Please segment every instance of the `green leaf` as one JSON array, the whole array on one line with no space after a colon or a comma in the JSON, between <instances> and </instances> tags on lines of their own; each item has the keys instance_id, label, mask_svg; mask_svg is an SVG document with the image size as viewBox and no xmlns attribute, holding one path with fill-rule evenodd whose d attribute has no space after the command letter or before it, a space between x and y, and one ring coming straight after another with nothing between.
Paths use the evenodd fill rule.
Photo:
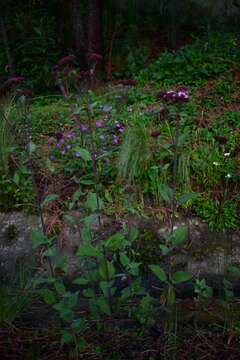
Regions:
<instances>
[{"instance_id":1,"label":"green leaf","mask_svg":"<svg viewBox=\"0 0 240 360\"><path fill-rule=\"evenodd\" d=\"M82 192L79 188L78 190L76 190L72 196L72 200L73 202L77 202L82 194Z\"/></svg>"},{"instance_id":2,"label":"green leaf","mask_svg":"<svg viewBox=\"0 0 240 360\"><path fill-rule=\"evenodd\" d=\"M84 289L83 292L83 296L87 297L88 298L94 298L95 296L94 290L91 288L86 288L88 289Z\"/></svg>"},{"instance_id":3,"label":"green leaf","mask_svg":"<svg viewBox=\"0 0 240 360\"><path fill-rule=\"evenodd\" d=\"M37 146L36 145L34 142L30 141L28 145L29 154L32 155L35 151Z\"/></svg>"},{"instance_id":4,"label":"green leaf","mask_svg":"<svg viewBox=\"0 0 240 360\"><path fill-rule=\"evenodd\" d=\"M173 245L175 245L175 246L183 244L187 239L187 227L185 226L181 226L177 228L172 232L174 233L170 235L170 239Z\"/></svg>"},{"instance_id":5,"label":"green leaf","mask_svg":"<svg viewBox=\"0 0 240 360\"><path fill-rule=\"evenodd\" d=\"M89 151L83 148L77 147L74 148L75 152L79 153L81 157L84 161L92 161L92 159L91 155Z\"/></svg>"},{"instance_id":6,"label":"green leaf","mask_svg":"<svg viewBox=\"0 0 240 360\"><path fill-rule=\"evenodd\" d=\"M77 278L73 281L73 284L80 285L86 285L90 282L86 279L81 277Z\"/></svg>"},{"instance_id":7,"label":"green leaf","mask_svg":"<svg viewBox=\"0 0 240 360\"><path fill-rule=\"evenodd\" d=\"M96 299L97 304L99 307L102 313L103 313L110 316L111 314L111 312L107 299L103 297Z\"/></svg>"},{"instance_id":8,"label":"green leaf","mask_svg":"<svg viewBox=\"0 0 240 360\"><path fill-rule=\"evenodd\" d=\"M127 255L126 253L121 252L120 255L120 261L122 265L124 268L128 268L131 262L131 261Z\"/></svg>"},{"instance_id":9,"label":"green leaf","mask_svg":"<svg viewBox=\"0 0 240 360\"><path fill-rule=\"evenodd\" d=\"M149 265L150 270L156 275L161 282L163 282L167 283L167 277L165 272L162 268L157 265Z\"/></svg>"},{"instance_id":10,"label":"green leaf","mask_svg":"<svg viewBox=\"0 0 240 360\"><path fill-rule=\"evenodd\" d=\"M227 271L237 277L240 277L240 269L236 266L230 265L227 270Z\"/></svg>"},{"instance_id":11,"label":"green leaf","mask_svg":"<svg viewBox=\"0 0 240 360\"><path fill-rule=\"evenodd\" d=\"M82 228L80 231L82 240L85 242L91 242L92 238L92 234L90 229L86 227Z\"/></svg>"},{"instance_id":12,"label":"green leaf","mask_svg":"<svg viewBox=\"0 0 240 360\"><path fill-rule=\"evenodd\" d=\"M89 192L87 196L87 199L85 204L87 208L91 210L91 211L95 211L98 210L98 205L99 205L99 209L103 208L102 207L102 202L100 198L99 200L99 204L97 202L97 197L95 193Z\"/></svg>"},{"instance_id":13,"label":"green leaf","mask_svg":"<svg viewBox=\"0 0 240 360\"><path fill-rule=\"evenodd\" d=\"M174 286L169 286L167 293L167 304L169 305L173 305L175 302L176 294L175 296L175 291L173 287Z\"/></svg>"},{"instance_id":14,"label":"green leaf","mask_svg":"<svg viewBox=\"0 0 240 360\"><path fill-rule=\"evenodd\" d=\"M55 294L52 290L46 289L43 289L39 290L39 292L46 304L51 305L56 303L56 299Z\"/></svg>"},{"instance_id":15,"label":"green leaf","mask_svg":"<svg viewBox=\"0 0 240 360\"><path fill-rule=\"evenodd\" d=\"M49 194L49 196L48 194L42 203L41 202L41 207L45 206L47 204L52 201L54 201L60 197L56 194Z\"/></svg>"},{"instance_id":16,"label":"green leaf","mask_svg":"<svg viewBox=\"0 0 240 360\"><path fill-rule=\"evenodd\" d=\"M74 216L66 214L65 216L64 214L64 218L66 222L67 221L70 225L76 225L77 223L77 218Z\"/></svg>"},{"instance_id":17,"label":"green leaf","mask_svg":"<svg viewBox=\"0 0 240 360\"><path fill-rule=\"evenodd\" d=\"M55 288L58 294L63 295L66 291L66 289L63 283L59 281L58 281L54 283Z\"/></svg>"},{"instance_id":18,"label":"green leaf","mask_svg":"<svg viewBox=\"0 0 240 360\"><path fill-rule=\"evenodd\" d=\"M62 334L61 339L61 348L65 343L69 343L73 341L73 335L69 332L65 330L62 330L61 333Z\"/></svg>"},{"instance_id":19,"label":"green leaf","mask_svg":"<svg viewBox=\"0 0 240 360\"><path fill-rule=\"evenodd\" d=\"M117 233L109 237L105 243L106 248L110 249L112 251L116 251L122 249L124 249L125 246L129 244L129 243L121 233Z\"/></svg>"},{"instance_id":20,"label":"green leaf","mask_svg":"<svg viewBox=\"0 0 240 360\"><path fill-rule=\"evenodd\" d=\"M46 162L47 167L51 174L53 175L55 172L55 168L52 162L50 161L52 160L47 159Z\"/></svg>"},{"instance_id":21,"label":"green leaf","mask_svg":"<svg viewBox=\"0 0 240 360\"><path fill-rule=\"evenodd\" d=\"M85 185L94 185L95 181L94 183L94 180L88 179L81 179L79 182L80 184Z\"/></svg>"},{"instance_id":22,"label":"green leaf","mask_svg":"<svg viewBox=\"0 0 240 360\"><path fill-rule=\"evenodd\" d=\"M160 245L159 246L159 247L161 251L163 256L164 256L171 252L172 250L172 248L162 244Z\"/></svg>"},{"instance_id":23,"label":"green leaf","mask_svg":"<svg viewBox=\"0 0 240 360\"><path fill-rule=\"evenodd\" d=\"M77 348L80 353L84 351L86 348L88 344L87 344L86 340L82 337L78 339L77 344ZM83 330L78 330L78 332L82 332L84 329L83 327Z\"/></svg>"},{"instance_id":24,"label":"green leaf","mask_svg":"<svg viewBox=\"0 0 240 360\"><path fill-rule=\"evenodd\" d=\"M99 267L99 273L101 277L105 280L109 280L113 277L115 273L115 269L113 263L109 261L105 262L106 261L101 262L101 263Z\"/></svg>"},{"instance_id":25,"label":"green leaf","mask_svg":"<svg viewBox=\"0 0 240 360\"><path fill-rule=\"evenodd\" d=\"M53 257L57 255L57 251L56 247L53 246L49 248L44 252L43 251L43 256L48 257Z\"/></svg>"},{"instance_id":26,"label":"green leaf","mask_svg":"<svg viewBox=\"0 0 240 360\"><path fill-rule=\"evenodd\" d=\"M49 240L48 239L41 231L34 229L33 228L31 236L33 244L33 248L36 248L42 245L43 245L47 244Z\"/></svg>"},{"instance_id":27,"label":"green leaf","mask_svg":"<svg viewBox=\"0 0 240 360\"><path fill-rule=\"evenodd\" d=\"M18 186L20 183L20 177L18 172L15 172L13 178L14 183Z\"/></svg>"},{"instance_id":28,"label":"green leaf","mask_svg":"<svg viewBox=\"0 0 240 360\"><path fill-rule=\"evenodd\" d=\"M83 318L79 318L81 319L77 319L73 320L72 327L74 331L80 333L86 329L86 320Z\"/></svg>"},{"instance_id":29,"label":"green leaf","mask_svg":"<svg viewBox=\"0 0 240 360\"><path fill-rule=\"evenodd\" d=\"M180 205L184 205L188 202L194 200L198 197L198 193L192 192L184 194L179 198L178 203Z\"/></svg>"},{"instance_id":30,"label":"green leaf","mask_svg":"<svg viewBox=\"0 0 240 360\"><path fill-rule=\"evenodd\" d=\"M182 282L189 281L191 278L192 277L191 274L188 273L183 271L178 271L173 274L171 279L174 284L177 284Z\"/></svg>"},{"instance_id":31,"label":"green leaf","mask_svg":"<svg viewBox=\"0 0 240 360\"><path fill-rule=\"evenodd\" d=\"M171 188L167 185L162 183L163 184L159 184L159 190L160 194L163 199L164 200L169 203L173 200L173 192Z\"/></svg>"},{"instance_id":32,"label":"green leaf","mask_svg":"<svg viewBox=\"0 0 240 360\"><path fill-rule=\"evenodd\" d=\"M76 255L81 256L97 257L98 255L98 250L91 245L89 244L84 244L80 245L76 254Z\"/></svg>"},{"instance_id":33,"label":"green leaf","mask_svg":"<svg viewBox=\"0 0 240 360\"><path fill-rule=\"evenodd\" d=\"M98 215L96 214L92 214L88 216L83 219L84 223L86 227L91 227L96 221L98 217Z\"/></svg>"},{"instance_id":34,"label":"green leaf","mask_svg":"<svg viewBox=\"0 0 240 360\"><path fill-rule=\"evenodd\" d=\"M136 227L132 227L130 230L129 234L129 238L131 242L134 242L139 236L139 232L137 228Z\"/></svg>"}]
</instances>

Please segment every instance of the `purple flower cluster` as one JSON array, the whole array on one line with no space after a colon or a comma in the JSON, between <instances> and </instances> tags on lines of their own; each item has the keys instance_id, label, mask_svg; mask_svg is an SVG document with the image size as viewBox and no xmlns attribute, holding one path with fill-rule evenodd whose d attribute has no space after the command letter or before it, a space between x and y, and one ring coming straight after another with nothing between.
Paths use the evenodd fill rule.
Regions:
<instances>
[{"instance_id":1,"label":"purple flower cluster","mask_svg":"<svg viewBox=\"0 0 240 360\"><path fill-rule=\"evenodd\" d=\"M65 143L67 142L65 141L73 140L75 137L76 136L74 132L70 132L66 134L62 133L63 132L59 132L56 134L56 138L58 141L55 148L60 150L62 155L64 155L72 148L72 144Z\"/></svg>"},{"instance_id":2,"label":"purple flower cluster","mask_svg":"<svg viewBox=\"0 0 240 360\"><path fill-rule=\"evenodd\" d=\"M189 96L188 89L185 87L179 87L176 91L170 90L166 92L160 91L158 94L158 98L159 98L172 103L181 103L188 102L189 100Z\"/></svg>"},{"instance_id":3,"label":"purple flower cluster","mask_svg":"<svg viewBox=\"0 0 240 360\"><path fill-rule=\"evenodd\" d=\"M118 122L115 122L115 128L117 129L119 133L123 133L124 132L124 128L123 125Z\"/></svg>"}]
</instances>

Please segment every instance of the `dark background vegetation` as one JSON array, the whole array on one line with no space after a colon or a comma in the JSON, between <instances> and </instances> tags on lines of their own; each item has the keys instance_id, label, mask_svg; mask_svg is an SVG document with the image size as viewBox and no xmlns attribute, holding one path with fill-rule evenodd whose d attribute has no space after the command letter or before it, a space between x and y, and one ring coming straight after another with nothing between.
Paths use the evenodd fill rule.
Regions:
<instances>
[{"instance_id":1,"label":"dark background vegetation","mask_svg":"<svg viewBox=\"0 0 240 360\"><path fill-rule=\"evenodd\" d=\"M37 92L44 93L54 89L54 83L49 75L53 66L59 58L70 53L77 55L79 67L83 69L87 67L87 53L92 52L101 53L104 57L104 64L103 69L104 79L111 80L113 75L117 77L132 76L132 73L141 67L146 67L151 59L157 56L165 48L175 48L189 41L193 34L199 34L213 30L221 31L238 28L240 11L240 0L153 0L149 1L143 0L87 0L53 0L49 1L39 0L28 0L24 1L2 0L1 5L0 22L1 20L0 78L3 82L9 75L21 75L26 77L29 85Z\"/></svg>"}]
</instances>

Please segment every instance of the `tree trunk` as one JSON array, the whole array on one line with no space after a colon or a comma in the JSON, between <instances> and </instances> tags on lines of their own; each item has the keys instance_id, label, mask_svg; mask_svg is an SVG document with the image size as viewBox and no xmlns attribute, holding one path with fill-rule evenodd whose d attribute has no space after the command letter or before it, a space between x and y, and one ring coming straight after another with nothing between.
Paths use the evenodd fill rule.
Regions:
<instances>
[{"instance_id":1,"label":"tree trunk","mask_svg":"<svg viewBox=\"0 0 240 360\"><path fill-rule=\"evenodd\" d=\"M13 76L15 73L13 59L9 45L9 43L7 33L5 23L3 18L1 15L0 20L0 30L3 43L6 56L6 58L10 75Z\"/></svg>"},{"instance_id":2,"label":"tree trunk","mask_svg":"<svg viewBox=\"0 0 240 360\"><path fill-rule=\"evenodd\" d=\"M79 57L80 62L82 66L86 64L86 48L84 32L83 28L83 24L80 12L80 0L71 0L69 4L70 5L71 21L74 34L74 38L75 48L77 53Z\"/></svg>"},{"instance_id":3,"label":"tree trunk","mask_svg":"<svg viewBox=\"0 0 240 360\"><path fill-rule=\"evenodd\" d=\"M100 0L89 0L88 2L89 6L88 11L88 53L95 53L103 55L102 54L102 1Z\"/></svg>"}]
</instances>

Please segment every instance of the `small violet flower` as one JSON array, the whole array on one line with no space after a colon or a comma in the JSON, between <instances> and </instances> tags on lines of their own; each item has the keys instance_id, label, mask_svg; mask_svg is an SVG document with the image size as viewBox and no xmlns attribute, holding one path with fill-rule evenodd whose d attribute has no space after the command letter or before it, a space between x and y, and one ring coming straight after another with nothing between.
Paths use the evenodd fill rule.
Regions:
<instances>
[{"instance_id":1,"label":"small violet flower","mask_svg":"<svg viewBox=\"0 0 240 360\"><path fill-rule=\"evenodd\" d=\"M105 139L105 135L104 134L100 134L99 136L100 140L104 140Z\"/></svg>"},{"instance_id":2,"label":"small violet flower","mask_svg":"<svg viewBox=\"0 0 240 360\"><path fill-rule=\"evenodd\" d=\"M88 126L84 125L81 125L80 127L80 131L83 132L87 132L88 130Z\"/></svg>"},{"instance_id":3,"label":"small violet flower","mask_svg":"<svg viewBox=\"0 0 240 360\"><path fill-rule=\"evenodd\" d=\"M102 127L102 121L101 120L97 120L95 123L96 127L98 128Z\"/></svg>"},{"instance_id":4,"label":"small violet flower","mask_svg":"<svg viewBox=\"0 0 240 360\"><path fill-rule=\"evenodd\" d=\"M119 144L119 140L117 136L115 135L113 135L113 142L115 145Z\"/></svg>"},{"instance_id":5,"label":"small violet flower","mask_svg":"<svg viewBox=\"0 0 240 360\"><path fill-rule=\"evenodd\" d=\"M78 152L76 152L75 155L76 157L80 157L82 155Z\"/></svg>"}]
</instances>

